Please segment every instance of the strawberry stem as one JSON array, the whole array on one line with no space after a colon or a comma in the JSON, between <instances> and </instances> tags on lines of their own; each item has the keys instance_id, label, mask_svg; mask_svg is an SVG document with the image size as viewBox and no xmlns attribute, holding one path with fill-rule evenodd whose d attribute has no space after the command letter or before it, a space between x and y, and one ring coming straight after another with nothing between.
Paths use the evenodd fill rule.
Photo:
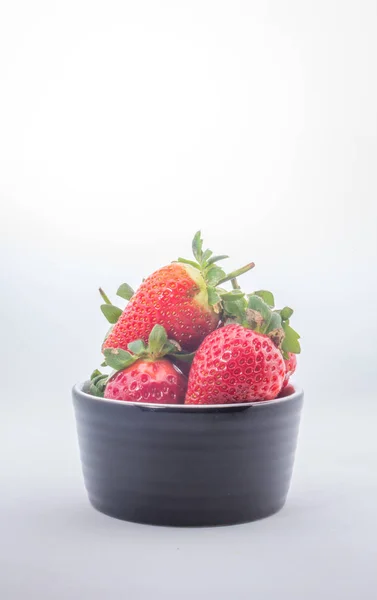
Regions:
<instances>
[{"instance_id":1,"label":"strawberry stem","mask_svg":"<svg viewBox=\"0 0 377 600\"><path fill-rule=\"evenodd\" d=\"M252 262L243 267L237 270L236 270L229 274L218 282L218 285L232 280L254 268L255 264Z\"/></svg>"},{"instance_id":2,"label":"strawberry stem","mask_svg":"<svg viewBox=\"0 0 377 600\"><path fill-rule=\"evenodd\" d=\"M236 278L233 278L232 280L231 278L231 282L233 289L241 289Z\"/></svg>"}]
</instances>

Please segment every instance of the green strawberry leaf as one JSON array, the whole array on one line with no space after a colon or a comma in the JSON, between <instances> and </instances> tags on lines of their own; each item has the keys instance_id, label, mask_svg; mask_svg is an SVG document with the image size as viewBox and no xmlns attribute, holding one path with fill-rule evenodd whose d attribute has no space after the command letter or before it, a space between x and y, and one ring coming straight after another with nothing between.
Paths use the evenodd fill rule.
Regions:
<instances>
[{"instance_id":1,"label":"green strawberry leaf","mask_svg":"<svg viewBox=\"0 0 377 600\"><path fill-rule=\"evenodd\" d=\"M108 376L106 375L100 374L98 375L92 379L89 388L89 393L95 396L99 397L103 397L105 388L108 381Z\"/></svg>"},{"instance_id":2,"label":"green strawberry leaf","mask_svg":"<svg viewBox=\"0 0 377 600\"><path fill-rule=\"evenodd\" d=\"M226 291L220 291L220 295L222 300L236 300L240 298L244 298L244 293L239 289L235 289L230 291L224 290Z\"/></svg>"},{"instance_id":3,"label":"green strawberry leaf","mask_svg":"<svg viewBox=\"0 0 377 600\"><path fill-rule=\"evenodd\" d=\"M207 262L207 264L208 266L222 260L229 258L229 256L227 255L214 255L216 256L211 256Z\"/></svg>"},{"instance_id":4,"label":"green strawberry leaf","mask_svg":"<svg viewBox=\"0 0 377 600\"><path fill-rule=\"evenodd\" d=\"M122 283L119 287L117 291L117 295L122 298L129 301L134 294L134 290L126 283Z\"/></svg>"},{"instance_id":5,"label":"green strawberry leaf","mask_svg":"<svg viewBox=\"0 0 377 600\"><path fill-rule=\"evenodd\" d=\"M246 319L246 303L243 298L235 300L223 300L223 307L224 311L229 317L234 317L242 322Z\"/></svg>"},{"instance_id":6,"label":"green strawberry leaf","mask_svg":"<svg viewBox=\"0 0 377 600\"><path fill-rule=\"evenodd\" d=\"M251 295L256 295L261 298L263 299L263 300L269 307L274 308L275 303L274 296L271 292L264 290L260 290L255 292Z\"/></svg>"},{"instance_id":7,"label":"green strawberry leaf","mask_svg":"<svg viewBox=\"0 0 377 600\"><path fill-rule=\"evenodd\" d=\"M202 264L204 265L208 264L208 259L212 256L213 252L209 249L208 249L203 253L202 260Z\"/></svg>"},{"instance_id":8,"label":"green strawberry leaf","mask_svg":"<svg viewBox=\"0 0 377 600\"><path fill-rule=\"evenodd\" d=\"M208 297L208 303L212 306L216 305L217 304L221 301L221 299L215 288L211 286L209 286L207 287Z\"/></svg>"},{"instance_id":9,"label":"green strawberry leaf","mask_svg":"<svg viewBox=\"0 0 377 600\"><path fill-rule=\"evenodd\" d=\"M176 262L187 264L192 266L198 269L200 269L200 265L196 262L186 259L179 257L177 261Z\"/></svg>"},{"instance_id":10,"label":"green strawberry leaf","mask_svg":"<svg viewBox=\"0 0 377 600\"><path fill-rule=\"evenodd\" d=\"M92 380L101 375L103 374L97 369L95 369L92 373L90 377L90 380Z\"/></svg>"},{"instance_id":11,"label":"green strawberry leaf","mask_svg":"<svg viewBox=\"0 0 377 600\"><path fill-rule=\"evenodd\" d=\"M252 269L255 265L253 262L248 264L243 267L236 270L227 275L226 275L217 283L221 284L236 278Z\"/></svg>"},{"instance_id":12,"label":"green strawberry leaf","mask_svg":"<svg viewBox=\"0 0 377 600\"><path fill-rule=\"evenodd\" d=\"M182 350L180 345L179 344L179 343L174 340L170 340L168 339L166 343L165 343L161 352L161 356L164 356L168 354L173 355L178 354Z\"/></svg>"},{"instance_id":13,"label":"green strawberry leaf","mask_svg":"<svg viewBox=\"0 0 377 600\"><path fill-rule=\"evenodd\" d=\"M287 353L290 352L297 354L301 352L300 342L298 341L300 337L298 333L289 325L289 321L284 321L282 325L285 335L282 345L283 351Z\"/></svg>"},{"instance_id":14,"label":"green strawberry leaf","mask_svg":"<svg viewBox=\"0 0 377 600\"><path fill-rule=\"evenodd\" d=\"M256 295L251 295L248 300L248 308L258 313L262 316L263 322L258 328L259 331L263 333L267 330L272 316L272 312L270 308L263 299Z\"/></svg>"},{"instance_id":15,"label":"green strawberry leaf","mask_svg":"<svg viewBox=\"0 0 377 600\"><path fill-rule=\"evenodd\" d=\"M280 315L276 312L272 312L271 316L266 333L268 333L271 331L282 328L282 320Z\"/></svg>"},{"instance_id":16,"label":"green strawberry leaf","mask_svg":"<svg viewBox=\"0 0 377 600\"><path fill-rule=\"evenodd\" d=\"M207 270L206 268L205 277L206 281L209 286L216 286L225 275L225 274L224 270L216 265L211 265Z\"/></svg>"},{"instance_id":17,"label":"green strawberry leaf","mask_svg":"<svg viewBox=\"0 0 377 600\"><path fill-rule=\"evenodd\" d=\"M107 365L106 361L103 361L100 366L102 367L106 367Z\"/></svg>"},{"instance_id":18,"label":"green strawberry leaf","mask_svg":"<svg viewBox=\"0 0 377 600\"><path fill-rule=\"evenodd\" d=\"M186 363L192 363L193 360L195 356L195 352L190 353L178 352L172 353L174 352L168 354L179 360Z\"/></svg>"},{"instance_id":19,"label":"green strawberry leaf","mask_svg":"<svg viewBox=\"0 0 377 600\"><path fill-rule=\"evenodd\" d=\"M286 321L289 320L292 315L294 311L289 307L285 307L279 311L282 321Z\"/></svg>"},{"instance_id":20,"label":"green strawberry leaf","mask_svg":"<svg viewBox=\"0 0 377 600\"><path fill-rule=\"evenodd\" d=\"M112 304L108 297L102 288L100 286L99 291L99 292L101 296L105 303L110 305Z\"/></svg>"},{"instance_id":21,"label":"green strawberry leaf","mask_svg":"<svg viewBox=\"0 0 377 600\"><path fill-rule=\"evenodd\" d=\"M91 380L94 385L98 385L102 380L105 380L109 377L105 374L101 374L97 375Z\"/></svg>"},{"instance_id":22,"label":"green strawberry leaf","mask_svg":"<svg viewBox=\"0 0 377 600\"><path fill-rule=\"evenodd\" d=\"M267 329L265 333L269 336L277 348L282 349L282 344L285 334L282 325L282 321L280 315L276 312L272 312L270 321Z\"/></svg>"},{"instance_id":23,"label":"green strawberry leaf","mask_svg":"<svg viewBox=\"0 0 377 600\"><path fill-rule=\"evenodd\" d=\"M117 349L111 348L104 349L104 354L106 361L107 365L117 371L122 370L133 364L137 359L137 357L132 355L128 352L122 349L118 348Z\"/></svg>"},{"instance_id":24,"label":"green strawberry leaf","mask_svg":"<svg viewBox=\"0 0 377 600\"><path fill-rule=\"evenodd\" d=\"M202 263L203 255L202 249L203 243L203 241L201 237L201 231L198 231L195 235L192 242L192 249L194 256L200 265Z\"/></svg>"},{"instance_id":25,"label":"green strawberry leaf","mask_svg":"<svg viewBox=\"0 0 377 600\"><path fill-rule=\"evenodd\" d=\"M102 390L92 383L91 383L88 390L89 394L90 394L97 397L104 397L104 389Z\"/></svg>"},{"instance_id":26,"label":"green strawberry leaf","mask_svg":"<svg viewBox=\"0 0 377 600\"><path fill-rule=\"evenodd\" d=\"M160 354L168 340L167 334L164 327L158 324L156 324L153 328L149 336L148 343L148 350L152 356L157 356Z\"/></svg>"},{"instance_id":27,"label":"green strawberry leaf","mask_svg":"<svg viewBox=\"0 0 377 600\"><path fill-rule=\"evenodd\" d=\"M123 311L119 308L111 304L102 304L100 307L102 312L106 318L110 323L114 324L117 322Z\"/></svg>"},{"instance_id":28,"label":"green strawberry leaf","mask_svg":"<svg viewBox=\"0 0 377 600\"><path fill-rule=\"evenodd\" d=\"M146 346L143 340L141 339L135 341L128 344L128 348L132 354L138 355L139 356L145 353L146 351Z\"/></svg>"}]
</instances>

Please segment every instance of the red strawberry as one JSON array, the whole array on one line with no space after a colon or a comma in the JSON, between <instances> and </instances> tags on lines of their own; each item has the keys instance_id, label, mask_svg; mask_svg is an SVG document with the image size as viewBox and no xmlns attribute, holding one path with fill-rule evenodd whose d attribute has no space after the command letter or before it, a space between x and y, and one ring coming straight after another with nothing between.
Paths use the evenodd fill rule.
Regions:
<instances>
[{"instance_id":1,"label":"red strawberry","mask_svg":"<svg viewBox=\"0 0 377 600\"><path fill-rule=\"evenodd\" d=\"M300 353L301 349L299 340L301 336L290 326L290 320L293 314L293 309L287 306L279 310L274 308L275 301L272 292L265 290L260 290L251 294L247 295L247 302L245 298L243 313L241 310L241 318L237 317L237 321L259 333L267 335L281 352L284 358L285 368L285 375L283 387L287 385L290 377L295 371L297 362L295 354ZM226 322L234 321L233 316Z\"/></svg>"},{"instance_id":2,"label":"red strawberry","mask_svg":"<svg viewBox=\"0 0 377 600\"><path fill-rule=\"evenodd\" d=\"M296 370L297 362L296 354L290 352L288 353L289 357L289 358L284 360L285 364L285 376L283 384L283 388L287 386L290 378Z\"/></svg>"},{"instance_id":3,"label":"red strawberry","mask_svg":"<svg viewBox=\"0 0 377 600\"><path fill-rule=\"evenodd\" d=\"M135 402L142 402L164 404L170 404L183 403L187 386L187 379L168 359L161 359L154 361L143 359L139 359L134 364L127 368L118 372L112 376L106 386L104 396L105 398L112 399Z\"/></svg>"},{"instance_id":4,"label":"red strawberry","mask_svg":"<svg viewBox=\"0 0 377 600\"><path fill-rule=\"evenodd\" d=\"M211 334L203 341L196 354L190 372L187 392L185 400L185 404L218 404L237 403L256 400L270 400L276 398L282 387L285 374L285 367L282 355L269 337L237 324L232 324L218 329Z\"/></svg>"},{"instance_id":5,"label":"red strawberry","mask_svg":"<svg viewBox=\"0 0 377 600\"><path fill-rule=\"evenodd\" d=\"M103 344L103 348L126 348L130 341L140 338L146 340L151 330L156 323L163 325L167 332L169 338L177 340L181 346L190 351L196 349L205 336L217 327L219 320L219 316L209 304L205 281L200 272L190 265L176 263L164 267L155 272L143 282L128 304L117 322Z\"/></svg>"},{"instance_id":6,"label":"red strawberry","mask_svg":"<svg viewBox=\"0 0 377 600\"><path fill-rule=\"evenodd\" d=\"M149 336L147 348L142 340L138 340L128 345L130 352L120 349L105 349L106 364L116 370L108 377L95 371L89 391L96 395L102 395L106 398L126 401L170 404L175 403L183 403L187 386L187 377L164 356L168 355L172 357L179 356L176 343L168 340L165 329L159 325L155 325Z\"/></svg>"},{"instance_id":7,"label":"red strawberry","mask_svg":"<svg viewBox=\"0 0 377 600\"><path fill-rule=\"evenodd\" d=\"M131 341L139 338L146 341L154 325L159 324L165 328L169 337L175 340L187 351L196 350L204 338L218 326L223 305L221 296L225 295L227 299L237 299L242 292L228 292L215 288L218 284L227 281L252 268L253 263L228 275L214 263L227 256L213 256L210 250L202 251L202 240L198 231L193 242L193 250L197 262L182 260L159 269L143 282L118 319L117 311L122 312L110 304L106 296L102 294L107 303L101 307L113 323L117 321L105 340L102 348L126 348ZM130 288L127 288L126 297Z\"/></svg>"},{"instance_id":8,"label":"red strawberry","mask_svg":"<svg viewBox=\"0 0 377 600\"><path fill-rule=\"evenodd\" d=\"M295 388L290 384L282 388L281 392L279 393L278 398L281 398L286 397L294 393L295 392Z\"/></svg>"}]
</instances>

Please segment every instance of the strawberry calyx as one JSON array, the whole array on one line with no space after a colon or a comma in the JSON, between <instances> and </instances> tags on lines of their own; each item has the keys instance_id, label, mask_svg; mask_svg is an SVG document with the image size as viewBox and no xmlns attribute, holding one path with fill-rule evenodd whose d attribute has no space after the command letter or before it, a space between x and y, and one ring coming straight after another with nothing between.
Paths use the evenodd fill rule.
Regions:
<instances>
[{"instance_id":1,"label":"strawberry calyx","mask_svg":"<svg viewBox=\"0 0 377 600\"><path fill-rule=\"evenodd\" d=\"M168 339L167 332L163 326L156 324L149 335L147 346L141 338L128 344L128 351L118 348L104 348L104 355L106 364L116 370L122 370L130 366L141 358L147 360L154 361L162 358L167 355L176 357L187 362L193 361L194 353L188 353L182 352L181 346L174 340Z\"/></svg>"},{"instance_id":2,"label":"strawberry calyx","mask_svg":"<svg viewBox=\"0 0 377 600\"><path fill-rule=\"evenodd\" d=\"M240 298L237 306L238 312L233 311L229 313L225 320L225 325L236 322L259 333L269 336L273 342L280 350L285 359L289 359L289 353L299 354L301 351L299 340L301 336L290 326L290 319L293 313L293 309L287 306L282 309L275 309L275 301L272 293L265 290L260 290L247 295L242 299Z\"/></svg>"},{"instance_id":3,"label":"strawberry calyx","mask_svg":"<svg viewBox=\"0 0 377 600\"><path fill-rule=\"evenodd\" d=\"M92 374L90 378L90 383L88 391L90 394L99 397L103 397L105 389L109 376L106 374L101 373L97 368Z\"/></svg>"},{"instance_id":4,"label":"strawberry calyx","mask_svg":"<svg viewBox=\"0 0 377 600\"><path fill-rule=\"evenodd\" d=\"M128 351L120 348L105 348L103 352L105 357L104 365L113 368L111 375L103 374L97 369L92 374L89 389L89 393L96 396L103 396L106 385L110 378L117 372L126 369L141 359L148 361L155 361L167 356L178 359L184 362L191 363L194 357L195 353L189 353L183 352L177 341L169 340L165 328L157 323L153 328L149 336L147 346L141 338L128 344Z\"/></svg>"},{"instance_id":5,"label":"strawberry calyx","mask_svg":"<svg viewBox=\"0 0 377 600\"><path fill-rule=\"evenodd\" d=\"M113 305L109 298L102 288L100 286L99 292L104 302L100 307L102 312L110 324L114 325L117 322L123 311L122 309L117 306ZM126 283L122 283L119 287L116 293L118 296L128 301L131 299L134 294L134 290Z\"/></svg>"},{"instance_id":6,"label":"strawberry calyx","mask_svg":"<svg viewBox=\"0 0 377 600\"><path fill-rule=\"evenodd\" d=\"M252 262L228 274L220 267L216 263L227 258L229 255L214 255L210 249L203 250L203 241L200 230L195 235L192 242L192 250L196 260L194 261L179 257L177 262L191 266L198 270L202 276L205 282L208 299L208 303L218 313L226 309L227 302L236 302L244 295L239 288L231 291L226 290L218 286L229 281L236 282L236 278L252 269L256 265ZM228 305L229 311L233 306Z\"/></svg>"},{"instance_id":7,"label":"strawberry calyx","mask_svg":"<svg viewBox=\"0 0 377 600\"><path fill-rule=\"evenodd\" d=\"M198 303L209 304L216 314L223 313L227 316L233 314L238 315L242 307L242 301L245 296L239 288L236 278L252 269L256 265L252 262L228 274L215 263L228 258L228 255L216 255L209 249L203 251L203 241L200 230L195 235L192 242L192 248L195 260L190 260L179 257L176 262L186 265L189 274L197 284L200 290L196 299ZM100 308L105 317L111 325L115 325L124 311L117 306L113 304L102 288L98 289L104 302ZM129 301L135 292L127 283L122 283L116 292L119 297ZM232 281L233 290L230 291L218 286L229 281ZM111 331L111 327L106 335L105 340Z\"/></svg>"}]
</instances>

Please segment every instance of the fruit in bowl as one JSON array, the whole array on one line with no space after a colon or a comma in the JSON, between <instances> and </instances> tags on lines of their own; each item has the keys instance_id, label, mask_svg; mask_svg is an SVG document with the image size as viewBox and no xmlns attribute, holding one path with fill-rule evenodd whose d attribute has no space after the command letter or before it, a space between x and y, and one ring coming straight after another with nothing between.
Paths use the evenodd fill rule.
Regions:
<instances>
[{"instance_id":1,"label":"fruit in bowl","mask_svg":"<svg viewBox=\"0 0 377 600\"><path fill-rule=\"evenodd\" d=\"M135 293L128 284L122 284L116 293L129 302L123 310L113 305L101 288L101 296L106 302L100 307L112 325L103 342L104 365L116 370L109 374L103 374L97 370L93 373L90 390L94 395L130 402L202 404L226 404L275 399L288 384L296 368L296 353L300 352L299 336L289 324L294 310L288 307L278 310L274 308L274 295L264 289L247 295L240 288L237 278L254 267L252 262L228 274L218 264L227 255L213 255L210 250L204 250L200 231L194 237L192 245L195 260L180 259L159 269L143 281ZM222 286L230 280L233 289L227 290Z\"/></svg>"},{"instance_id":2,"label":"fruit in bowl","mask_svg":"<svg viewBox=\"0 0 377 600\"><path fill-rule=\"evenodd\" d=\"M290 307L276 309L273 293L263 290L245 294L237 279L255 266L250 263L227 274L217 263L228 257L203 250L202 236L198 232L193 239L194 260L179 259L146 278L135 292L127 283L119 287L117 295L128 302L123 310L113 304L101 288L102 303L101 309L111 326L100 348L105 371L96 369L88 382L74 386L73 396L84 479L90 502L99 511L117 518L146 523L177 526L220 525L246 522L273 514L284 505L290 484L304 392L292 387L290 378L296 368L296 356L300 351L299 336L290 325L293 311ZM230 281L231 289L224 287Z\"/></svg>"}]
</instances>

